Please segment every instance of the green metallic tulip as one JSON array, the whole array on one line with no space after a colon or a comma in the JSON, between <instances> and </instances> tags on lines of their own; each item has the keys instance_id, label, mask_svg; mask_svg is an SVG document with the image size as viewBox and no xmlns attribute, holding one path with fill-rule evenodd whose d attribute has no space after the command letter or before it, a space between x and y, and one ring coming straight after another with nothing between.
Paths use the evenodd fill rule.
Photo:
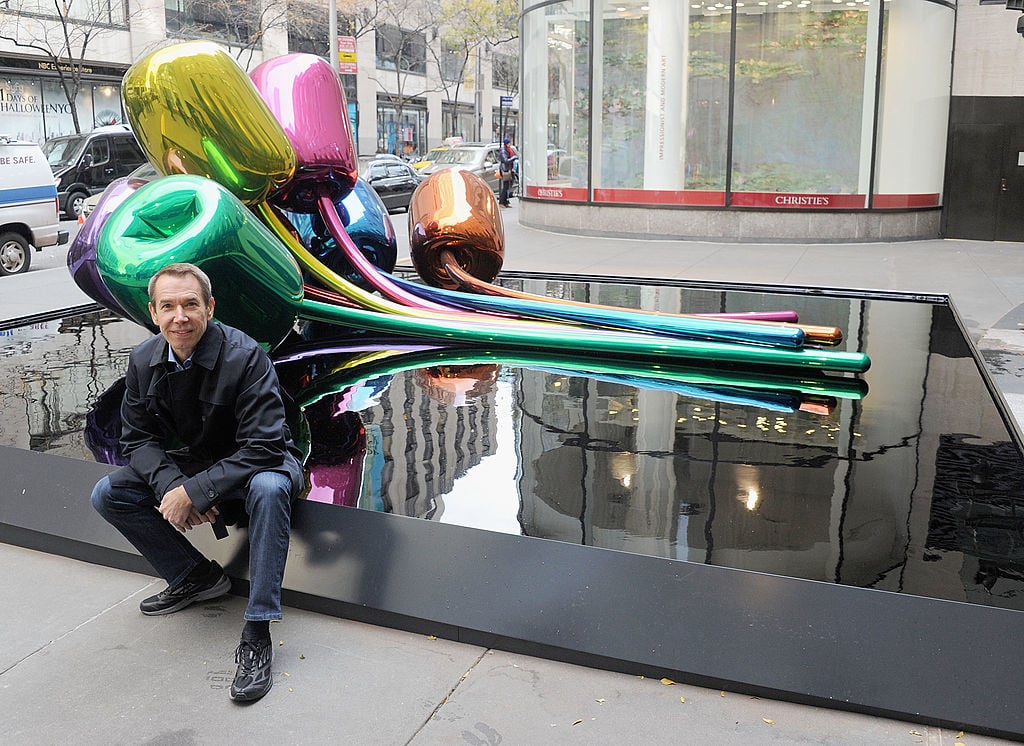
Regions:
<instances>
[{"instance_id":1,"label":"green metallic tulip","mask_svg":"<svg viewBox=\"0 0 1024 746\"><path fill-rule=\"evenodd\" d=\"M447 342L556 351L569 349L578 356L601 354L648 360L693 360L765 366L798 366L849 372L866 371L870 361L861 353L838 352L697 341L538 322L519 322L487 318L457 319L423 312L417 317L333 305L303 297L301 273L290 253L241 203L216 182L197 177L177 176L155 181L132 195L109 217L98 239L97 268L114 297L128 312L139 315L146 306L144 286L159 267L172 262L191 262L203 268L224 300L217 316L273 348L282 341L295 317L376 332L439 339Z\"/></svg>"},{"instance_id":2,"label":"green metallic tulip","mask_svg":"<svg viewBox=\"0 0 1024 746\"><path fill-rule=\"evenodd\" d=\"M246 207L217 183L197 176L174 176L154 181L135 192L109 216L97 241L96 266L110 292L136 322L150 324L147 289L149 280L164 265L175 262L190 262L200 267L211 277L215 297L222 299L216 306L216 319L241 329L272 348L287 336L295 322L295 311L303 295L301 276L297 264L271 233Z\"/></svg>"},{"instance_id":3,"label":"green metallic tulip","mask_svg":"<svg viewBox=\"0 0 1024 746\"><path fill-rule=\"evenodd\" d=\"M195 41L168 46L149 54L130 68L124 77L122 92L126 111L136 136L153 165L164 174L189 174L205 176L220 183L246 204L260 203L289 180L296 169L296 155L284 131L246 74L223 48L211 42Z\"/></svg>"}]
</instances>

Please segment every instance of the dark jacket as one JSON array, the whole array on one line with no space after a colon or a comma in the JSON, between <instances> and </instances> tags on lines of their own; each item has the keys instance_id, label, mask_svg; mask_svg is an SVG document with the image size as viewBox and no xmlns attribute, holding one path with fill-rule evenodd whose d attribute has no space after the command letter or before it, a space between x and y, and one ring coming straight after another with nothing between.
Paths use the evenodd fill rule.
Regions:
<instances>
[{"instance_id":1,"label":"dark jacket","mask_svg":"<svg viewBox=\"0 0 1024 746\"><path fill-rule=\"evenodd\" d=\"M130 355L122 413L122 448L130 463L126 466L150 485L158 499L182 483L197 511L204 513L224 498L244 498L244 490L253 474L269 469L287 474L292 482L294 497L304 486L300 457L286 422L285 403L274 367L264 350L242 331L211 321L193 353L191 368L179 372L168 360L168 344L160 334L138 345ZM132 481L132 475L119 472L110 475L112 486Z\"/></svg>"}]
</instances>

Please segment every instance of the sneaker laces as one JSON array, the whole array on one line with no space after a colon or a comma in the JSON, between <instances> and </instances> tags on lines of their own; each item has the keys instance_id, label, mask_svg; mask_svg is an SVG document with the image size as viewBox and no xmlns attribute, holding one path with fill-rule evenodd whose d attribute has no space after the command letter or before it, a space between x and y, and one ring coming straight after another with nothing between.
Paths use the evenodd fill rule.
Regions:
<instances>
[{"instance_id":1,"label":"sneaker laces","mask_svg":"<svg viewBox=\"0 0 1024 746\"><path fill-rule=\"evenodd\" d=\"M269 657L270 645L269 641L249 640L243 638L240 642L235 654L235 661L241 668L241 674L252 676L255 671L264 664Z\"/></svg>"}]
</instances>

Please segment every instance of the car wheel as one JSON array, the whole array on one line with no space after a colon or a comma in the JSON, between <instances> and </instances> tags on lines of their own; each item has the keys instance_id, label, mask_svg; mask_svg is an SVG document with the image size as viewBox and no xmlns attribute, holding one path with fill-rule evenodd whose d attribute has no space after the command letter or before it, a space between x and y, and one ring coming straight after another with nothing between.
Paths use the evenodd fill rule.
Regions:
<instances>
[{"instance_id":1,"label":"car wheel","mask_svg":"<svg viewBox=\"0 0 1024 746\"><path fill-rule=\"evenodd\" d=\"M29 269L31 258L29 245L25 238L16 233L9 232L0 235L0 276L12 275L22 273Z\"/></svg>"},{"instance_id":2,"label":"car wheel","mask_svg":"<svg viewBox=\"0 0 1024 746\"><path fill-rule=\"evenodd\" d=\"M76 191L68 195L65 204L65 213L70 218L77 218L81 213L84 202L87 199L88 195L82 192Z\"/></svg>"}]
</instances>

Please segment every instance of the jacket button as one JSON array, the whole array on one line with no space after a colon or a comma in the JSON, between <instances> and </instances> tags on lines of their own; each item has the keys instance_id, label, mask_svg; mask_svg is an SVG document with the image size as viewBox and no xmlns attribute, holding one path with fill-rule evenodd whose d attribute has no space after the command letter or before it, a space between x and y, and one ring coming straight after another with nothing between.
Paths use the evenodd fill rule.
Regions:
<instances>
[{"instance_id":1,"label":"jacket button","mask_svg":"<svg viewBox=\"0 0 1024 746\"><path fill-rule=\"evenodd\" d=\"M213 497L214 497L216 493L212 490L208 491L208 496L212 498Z\"/></svg>"}]
</instances>

